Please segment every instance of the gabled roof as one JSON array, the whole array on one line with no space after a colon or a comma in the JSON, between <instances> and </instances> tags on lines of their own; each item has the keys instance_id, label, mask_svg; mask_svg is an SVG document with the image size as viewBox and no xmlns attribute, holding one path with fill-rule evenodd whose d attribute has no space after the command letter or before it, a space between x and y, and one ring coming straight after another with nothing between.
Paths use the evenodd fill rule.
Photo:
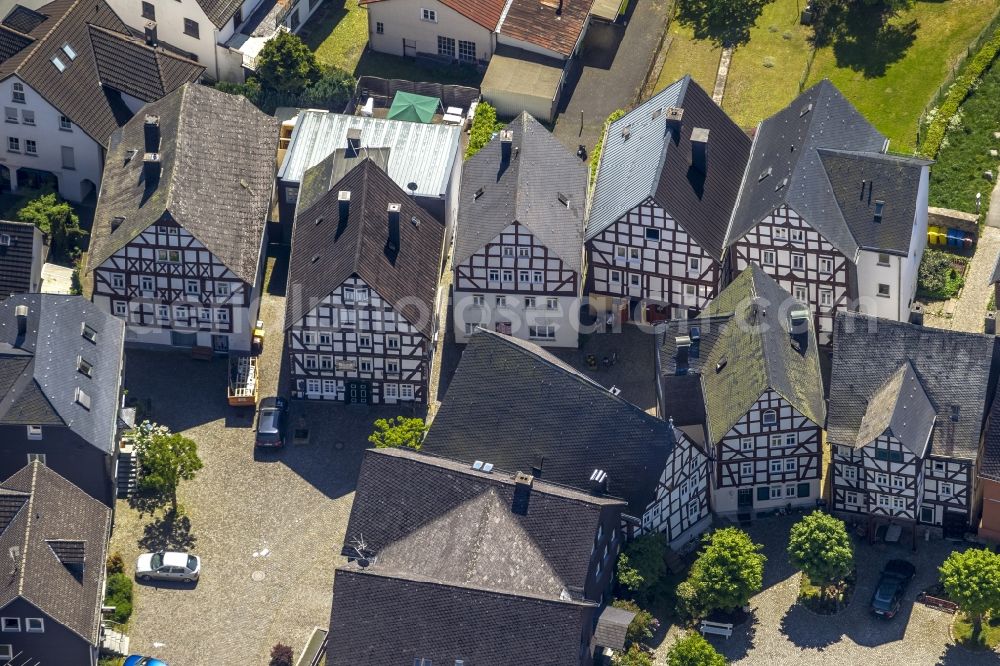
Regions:
<instances>
[{"instance_id":1,"label":"gabled roof","mask_svg":"<svg viewBox=\"0 0 1000 666\"><path fill-rule=\"evenodd\" d=\"M609 126L602 149L600 166L587 228L587 240L592 239L613 224L631 209L651 198L685 229L703 249L717 259L722 258L726 230L750 151L751 140L690 76L685 76ZM695 128L709 129L706 173L702 174L693 167L691 135ZM684 109L679 129L669 121L667 110L673 107Z\"/></svg>"},{"instance_id":2,"label":"gabled roof","mask_svg":"<svg viewBox=\"0 0 1000 666\"><path fill-rule=\"evenodd\" d=\"M125 93L150 102L186 81L195 81L202 75L204 67L158 48L149 47L140 40L130 37L126 26L103 0L54 0L31 14L15 7L0 34L0 80L16 75L102 146L107 144L110 136L131 114L118 93ZM57 56L64 67L61 72L53 61ZM27 31L15 35L11 26ZM74 57L63 49L68 44Z\"/></svg>"},{"instance_id":3,"label":"gabled roof","mask_svg":"<svg viewBox=\"0 0 1000 666\"><path fill-rule=\"evenodd\" d=\"M766 391L773 390L804 416L820 427L825 423L826 413L818 350L811 317L807 318L809 331L789 333L789 313L799 304L757 265L751 265L714 299L698 318L667 322L657 327L658 362L665 416L673 417L678 425L695 424L699 409L703 410L709 442L716 443L737 424ZM677 375L677 337L681 336L692 337L687 373ZM701 405L690 394L696 387L700 387Z\"/></svg>"},{"instance_id":4,"label":"gabled roof","mask_svg":"<svg viewBox=\"0 0 1000 666\"><path fill-rule=\"evenodd\" d=\"M259 111L247 99L195 84L188 84L146 108L113 136L107 157L103 181L92 233L87 270L94 269L152 225L166 217L180 224L241 279L252 285L256 279L261 244L270 203L279 121ZM159 150L161 169L158 181L150 184L143 176L144 128L146 115L158 116L160 132ZM114 218L124 218L116 229L111 229Z\"/></svg>"},{"instance_id":5,"label":"gabled roof","mask_svg":"<svg viewBox=\"0 0 1000 666\"><path fill-rule=\"evenodd\" d=\"M441 4L451 9L491 32L497 28L508 0L437 0ZM363 6L391 0L359 0L359 4ZM420 20L416 15L413 20Z\"/></svg>"},{"instance_id":6,"label":"gabled roof","mask_svg":"<svg viewBox=\"0 0 1000 666\"><path fill-rule=\"evenodd\" d=\"M98 644L107 544L111 523L111 510L38 461L33 462L0 484L0 496L8 510L9 519L0 523L0 551L5 554L5 567L14 567L13 575L0 578L0 610L20 597L92 645ZM7 557L8 552L15 558L13 565Z\"/></svg>"},{"instance_id":7,"label":"gabled roof","mask_svg":"<svg viewBox=\"0 0 1000 666\"><path fill-rule=\"evenodd\" d=\"M572 154L547 130L525 111L505 128L513 133L509 159L504 158L501 138L499 134L463 165L462 183L456 235L455 264L463 262L515 222L524 226L544 245L574 271L580 272L582 261L584 216L586 204L587 170L579 158Z\"/></svg>"},{"instance_id":8,"label":"gabled roof","mask_svg":"<svg viewBox=\"0 0 1000 666\"><path fill-rule=\"evenodd\" d=\"M861 447L874 442L876 438L888 432L914 453L918 458L923 458L930 443L930 437L936 417L934 408L923 389L912 365L907 359L870 398L865 412L855 432L854 447ZM829 436L839 442L850 443L851 425L844 420L835 418L831 415Z\"/></svg>"},{"instance_id":9,"label":"gabled roof","mask_svg":"<svg viewBox=\"0 0 1000 666\"><path fill-rule=\"evenodd\" d=\"M607 471L609 494L625 498L632 513L638 517L653 498L655 487L678 435L664 422L622 399L536 345L482 329L471 336L445 398L431 426L424 445L425 451L464 461L484 460L506 470L528 470L541 464L544 480L588 490L590 476L595 469Z\"/></svg>"},{"instance_id":10,"label":"gabled roof","mask_svg":"<svg viewBox=\"0 0 1000 666\"><path fill-rule=\"evenodd\" d=\"M913 380L903 379L904 384L918 381L936 414L931 441L931 455L972 461L977 455L982 425L987 407L986 402L994 342L993 336L957 332L893 321L855 313L838 313L833 336L834 346L829 405L828 440L835 444L853 445L857 441L858 431L871 403L909 363L913 373ZM910 424L920 423L917 433L926 427L927 414Z\"/></svg>"},{"instance_id":11,"label":"gabled roof","mask_svg":"<svg viewBox=\"0 0 1000 666\"><path fill-rule=\"evenodd\" d=\"M786 205L802 217L843 254L853 260L859 248L908 253L922 170L931 163L923 159L884 154L889 142L843 96L829 80L824 79L798 97L786 107L760 124L755 136L750 159L725 241L726 248L740 239L776 208ZM875 226L874 209L876 200L885 202L882 222ZM866 182L866 192L861 194L862 180Z\"/></svg>"},{"instance_id":12,"label":"gabled roof","mask_svg":"<svg viewBox=\"0 0 1000 666\"><path fill-rule=\"evenodd\" d=\"M511 0L498 27L501 41L507 37L557 53L566 58L572 56L589 19L594 0Z\"/></svg>"},{"instance_id":13,"label":"gabled roof","mask_svg":"<svg viewBox=\"0 0 1000 666\"><path fill-rule=\"evenodd\" d=\"M124 336L124 326L121 320L102 311L82 297L42 294L13 295L0 304L0 424L66 426L90 444L110 455L113 448L117 416ZM19 336L16 308L22 304L28 308L26 336ZM96 333L95 341L91 342L82 335L84 325ZM91 365L90 376L80 371L80 359Z\"/></svg>"},{"instance_id":14,"label":"gabled roof","mask_svg":"<svg viewBox=\"0 0 1000 666\"><path fill-rule=\"evenodd\" d=\"M390 148L366 148L357 153L343 149L337 149L321 162L306 171L302 178L296 203L296 208L306 210L327 194L333 186L364 160L370 159L385 172L388 167L388 163L390 152Z\"/></svg>"},{"instance_id":15,"label":"gabled roof","mask_svg":"<svg viewBox=\"0 0 1000 666\"><path fill-rule=\"evenodd\" d=\"M224 28L233 17L239 7L243 4L243 0L197 0L198 4L205 13L206 17L212 22L215 27L220 29Z\"/></svg>"},{"instance_id":16,"label":"gabled roof","mask_svg":"<svg viewBox=\"0 0 1000 666\"><path fill-rule=\"evenodd\" d=\"M41 235L33 224L29 223L0 220L0 234L9 237L9 244L0 245L0 300L13 293L22 293L31 291L32 264L37 243L43 243Z\"/></svg>"},{"instance_id":17,"label":"gabled roof","mask_svg":"<svg viewBox=\"0 0 1000 666\"><path fill-rule=\"evenodd\" d=\"M433 328L432 316L413 317L406 303L420 303L432 310L434 306L444 237L444 226L410 197L370 158L366 158L338 181L333 184L321 177L307 178L300 190L307 184L323 193L307 192L306 199L316 202L307 208L300 207L296 210L288 282L298 287L286 300L286 328L294 326L325 297L353 275L360 277L388 303L401 310L429 339ZM391 203L400 205L398 250L392 253L387 246L389 226L388 207ZM349 203L342 205L339 199L341 191L350 193Z\"/></svg>"}]
</instances>

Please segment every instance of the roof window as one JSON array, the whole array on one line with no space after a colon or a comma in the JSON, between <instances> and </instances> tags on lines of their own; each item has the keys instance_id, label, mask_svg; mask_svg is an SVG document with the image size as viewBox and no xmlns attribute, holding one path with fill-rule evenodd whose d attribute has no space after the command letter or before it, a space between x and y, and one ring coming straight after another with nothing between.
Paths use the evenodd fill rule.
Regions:
<instances>
[{"instance_id":1,"label":"roof window","mask_svg":"<svg viewBox=\"0 0 1000 666\"><path fill-rule=\"evenodd\" d=\"M92 343L96 343L97 335L97 331L92 327L88 324L82 322L82 326L81 333L82 337Z\"/></svg>"},{"instance_id":2,"label":"roof window","mask_svg":"<svg viewBox=\"0 0 1000 666\"><path fill-rule=\"evenodd\" d=\"M758 182L762 181L768 177L772 174L772 167L769 166L759 174Z\"/></svg>"},{"instance_id":3,"label":"roof window","mask_svg":"<svg viewBox=\"0 0 1000 666\"><path fill-rule=\"evenodd\" d=\"M876 200L875 202L874 221L877 223L881 223L882 221L885 202L881 200Z\"/></svg>"},{"instance_id":4,"label":"roof window","mask_svg":"<svg viewBox=\"0 0 1000 666\"><path fill-rule=\"evenodd\" d=\"M53 56L51 61L58 71L61 72L65 71L66 66L61 59L57 56Z\"/></svg>"},{"instance_id":5,"label":"roof window","mask_svg":"<svg viewBox=\"0 0 1000 666\"><path fill-rule=\"evenodd\" d=\"M85 409L89 411L91 407L91 399L89 395L81 387L77 387L75 391L74 401L78 404Z\"/></svg>"},{"instance_id":6,"label":"roof window","mask_svg":"<svg viewBox=\"0 0 1000 666\"><path fill-rule=\"evenodd\" d=\"M62 46L62 50L67 57L72 61L78 56L75 51L67 42Z\"/></svg>"},{"instance_id":7,"label":"roof window","mask_svg":"<svg viewBox=\"0 0 1000 666\"><path fill-rule=\"evenodd\" d=\"M88 377L92 377L93 371L93 365L88 361L81 356L77 356L77 368L80 373Z\"/></svg>"}]
</instances>

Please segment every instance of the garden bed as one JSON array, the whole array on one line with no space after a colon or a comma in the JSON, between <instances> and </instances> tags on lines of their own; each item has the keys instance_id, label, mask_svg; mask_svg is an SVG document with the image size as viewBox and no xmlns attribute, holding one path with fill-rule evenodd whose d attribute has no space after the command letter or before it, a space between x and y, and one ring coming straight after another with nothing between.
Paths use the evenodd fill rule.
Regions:
<instances>
[{"instance_id":1,"label":"garden bed","mask_svg":"<svg viewBox=\"0 0 1000 666\"><path fill-rule=\"evenodd\" d=\"M918 276L917 297L930 301L941 300L947 300L956 297L964 285L966 271L968 267L969 259L965 257L938 250L928 248L925 252L918 270Z\"/></svg>"},{"instance_id":2,"label":"garden bed","mask_svg":"<svg viewBox=\"0 0 1000 666\"><path fill-rule=\"evenodd\" d=\"M798 600L805 608L819 615L835 615L848 607L853 597L856 583L856 575L852 573L842 582L832 587L824 598L821 594L821 588L810 581L807 575L803 573L800 580Z\"/></svg>"}]
</instances>

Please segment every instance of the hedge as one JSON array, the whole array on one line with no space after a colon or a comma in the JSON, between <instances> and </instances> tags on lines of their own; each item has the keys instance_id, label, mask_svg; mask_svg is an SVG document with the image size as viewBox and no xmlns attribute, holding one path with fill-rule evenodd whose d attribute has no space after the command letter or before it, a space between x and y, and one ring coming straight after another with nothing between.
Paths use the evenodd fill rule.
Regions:
<instances>
[{"instance_id":1,"label":"hedge","mask_svg":"<svg viewBox=\"0 0 1000 666\"><path fill-rule=\"evenodd\" d=\"M991 64L1000 52L1000 27L972 58L950 88L928 124L924 139L919 152L925 157L932 159L937 156L951 120L970 93L975 83Z\"/></svg>"},{"instance_id":2,"label":"hedge","mask_svg":"<svg viewBox=\"0 0 1000 666\"><path fill-rule=\"evenodd\" d=\"M485 102L481 102L477 105L470 129L469 141L465 155L465 159L469 159L490 142L494 134L503 128L503 124L498 122L495 107Z\"/></svg>"},{"instance_id":3,"label":"hedge","mask_svg":"<svg viewBox=\"0 0 1000 666\"><path fill-rule=\"evenodd\" d=\"M617 109L611 113L605 121L601 135L597 141L590 156L590 185L593 186L596 177L604 140L610 124L624 116L627 113L622 109Z\"/></svg>"},{"instance_id":4,"label":"hedge","mask_svg":"<svg viewBox=\"0 0 1000 666\"><path fill-rule=\"evenodd\" d=\"M133 582L125 573L112 573L107 579L105 605L116 607L111 619L117 623L123 624L127 622L132 612L132 604Z\"/></svg>"}]
</instances>

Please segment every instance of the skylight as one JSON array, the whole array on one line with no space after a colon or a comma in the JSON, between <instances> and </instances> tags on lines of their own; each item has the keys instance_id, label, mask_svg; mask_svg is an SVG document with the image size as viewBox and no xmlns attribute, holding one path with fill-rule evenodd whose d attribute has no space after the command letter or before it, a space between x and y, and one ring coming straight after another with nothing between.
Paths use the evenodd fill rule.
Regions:
<instances>
[{"instance_id":1,"label":"skylight","mask_svg":"<svg viewBox=\"0 0 1000 666\"><path fill-rule=\"evenodd\" d=\"M85 323L82 324L81 334L83 338L93 343L96 343L97 335L97 330Z\"/></svg>"},{"instance_id":2,"label":"skylight","mask_svg":"<svg viewBox=\"0 0 1000 666\"><path fill-rule=\"evenodd\" d=\"M77 55L73 48L67 43L62 46L62 50L71 62L76 59Z\"/></svg>"},{"instance_id":3,"label":"skylight","mask_svg":"<svg viewBox=\"0 0 1000 666\"><path fill-rule=\"evenodd\" d=\"M74 398L75 402L85 409L90 410L91 406L91 400L89 395L81 388L77 387L75 392L75 396Z\"/></svg>"},{"instance_id":4,"label":"skylight","mask_svg":"<svg viewBox=\"0 0 1000 666\"><path fill-rule=\"evenodd\" d=\"M58 56L53 56L52 61L53 65L54 65L60 73L66 70L66 66Z\"/></svg>"},{"instance_id":5,"label":"skylight","mask_svg":"<svg viewBox=\"0 0 1000 666\"><path fill-rule=\"evenodd\" d=\"M876 200L875 204L875 208L874 215L875 222L881 222L883 217L883 213L885 202L880 200Z\"/></svg>"}]
</instances>

